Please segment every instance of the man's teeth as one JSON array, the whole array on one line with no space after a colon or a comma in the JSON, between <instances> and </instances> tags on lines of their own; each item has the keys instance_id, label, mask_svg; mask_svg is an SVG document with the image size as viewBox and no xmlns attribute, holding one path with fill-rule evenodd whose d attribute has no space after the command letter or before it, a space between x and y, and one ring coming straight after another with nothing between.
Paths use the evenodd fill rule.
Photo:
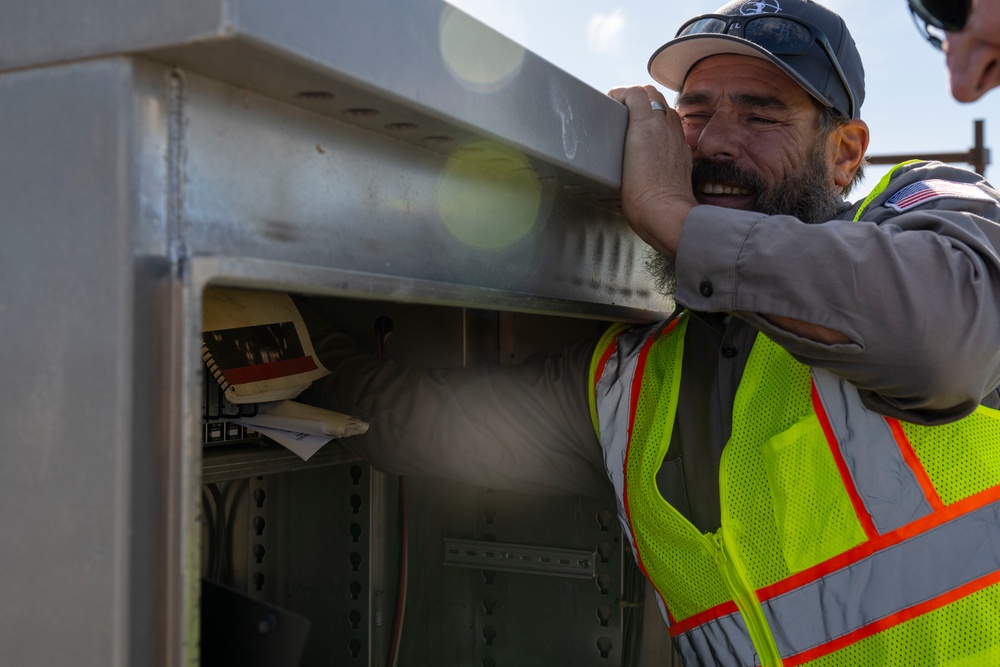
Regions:
<instances>
[{"instance_id":1,"label":"man's teeth","mask_svg":"<svg viewBox=\"0 0 1000 667\"><path fill-rule=\"evenodd\" d=\"M702 194L717 195L738 195L747 196L751 194L749 190L728 185L715 184L711 183L707 183L702 186L700 191Z\"/></svg>"}]
</instances>

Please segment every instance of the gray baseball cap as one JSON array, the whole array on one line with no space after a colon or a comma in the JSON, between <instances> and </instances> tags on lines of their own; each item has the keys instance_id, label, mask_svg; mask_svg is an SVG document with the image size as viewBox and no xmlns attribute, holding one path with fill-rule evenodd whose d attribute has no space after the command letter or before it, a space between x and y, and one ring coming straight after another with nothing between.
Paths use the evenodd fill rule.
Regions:
<instances>
[{"instance_id":1,"label":"gray baseball cap","mask_svg":"<svg viewBox=\"0 0 1000 667\"><path fill-rule=\"evenodd\" d=\"M788 74L824 107L833 108L847 118L858 118L864 98L864 67L855 43L843 19L834 12L811 0L767 0L759 3L736 0L720 8L715 14L696 17L683 25L676 37L658 49L649 59L648 70L654 80L674 91L679 91L692 67L709 56L723 54L738 54L769 60Z\"/></svg>"}]
</instances>

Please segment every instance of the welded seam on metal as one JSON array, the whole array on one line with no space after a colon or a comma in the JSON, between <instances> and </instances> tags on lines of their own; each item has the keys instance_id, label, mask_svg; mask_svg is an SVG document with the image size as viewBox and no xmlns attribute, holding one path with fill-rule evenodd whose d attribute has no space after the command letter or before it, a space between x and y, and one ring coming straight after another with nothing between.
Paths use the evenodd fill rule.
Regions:
<instances>
[{"instance_id":1,"label":"welded seam on metal","mask_svg":"<svg viewBox=\"0 0 1000 667\"><path fill-rule=\"evenodd\" d=\"M185 126L184 108L185 94L185 79L182 71L175 69L169 75L169 99L167 161L167 247L168 259L175 277L179 274L181 263L188 255L187 240L187 231L185 227L184 202Z\"/></svg>"}]
</instances>

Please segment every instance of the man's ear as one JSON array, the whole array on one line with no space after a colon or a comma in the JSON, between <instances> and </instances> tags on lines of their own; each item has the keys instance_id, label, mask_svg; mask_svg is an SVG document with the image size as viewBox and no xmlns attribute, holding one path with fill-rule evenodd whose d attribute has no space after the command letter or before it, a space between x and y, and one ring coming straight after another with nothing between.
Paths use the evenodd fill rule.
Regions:
<instances>
[{"instance_id":1,"label":"man's ear","mask_svg":"<svg viewBox=\"0 0 1000 667\"><path fill-rule=\"evenodd\" d=\"M833 130L828 139L828 154L830 161L830 174L835 185L840 189L846 188L851 182L855 173L864 159L869 141L869 130L867 124L859 119L853 119Z\"/></svg>"}]
</instances>

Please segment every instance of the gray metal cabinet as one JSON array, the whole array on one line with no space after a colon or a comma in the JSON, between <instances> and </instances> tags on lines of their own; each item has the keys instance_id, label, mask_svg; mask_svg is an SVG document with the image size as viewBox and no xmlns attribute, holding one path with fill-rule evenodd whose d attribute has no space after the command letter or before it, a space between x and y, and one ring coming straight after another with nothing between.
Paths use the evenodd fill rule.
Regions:
<instances>
[{"instance_id":1,"label":"gray metal cabinet","mask_svg":"<svg viewBox=\"0 0 1000 667\"><path fill-rule=\"evenodd\" d=\"M650 320L669 307L651 291L642 274L643 247L621 220L617 198L625 108L438 0L413 1L116 0L0 2L0 421L5 460L0 469L0 559L5 603L0 609L0 651L9 665L197 665L201 576L217 566L206 521L221 507L229 514L228 572L247 591L334 625L309 646L309 664L383 664L399 573L398 480L382 476L331 445L310 467L278 455L236 460L202 455L201 293L211 283L320 296L364 321L370 312L385 310L424 322L403 356L410 362L468 363L469 357L544 347L536 333L519 331L517 323L545 317L552 329L583 331L603 320ZM446 538L531 544L543 536L518 517L520 498L490 490L413 481L407 497L420 544L410 561L411 588L401 664L555 665L565 620L540 617L530 598L566 601L567 614L594 627L573 640L601 664L618 664L619 647L600 657L605 638L620 638L621 540L599 506L565 498L547 509L553 541L599 546L616 591L603 591L597 575L580 588L544 575L496 572L502 587L484 581L483 569L443 566ZM428 312L448 331L430 344ZM222 498L217 508L205 487L213 484ZM352 596L352 572L365 588ZM468 329L470 312L486 324Z\"/></svg>"}]
</instances>

